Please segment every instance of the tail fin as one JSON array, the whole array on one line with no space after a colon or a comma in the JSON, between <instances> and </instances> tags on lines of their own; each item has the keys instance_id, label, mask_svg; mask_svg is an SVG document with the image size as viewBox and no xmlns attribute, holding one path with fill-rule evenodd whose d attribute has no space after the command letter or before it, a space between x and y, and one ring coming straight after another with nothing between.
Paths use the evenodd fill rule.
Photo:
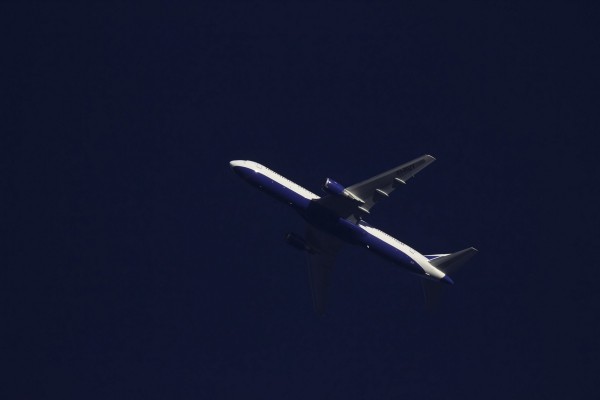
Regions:
<instances>
[{"instance_id":1,"label":"tail fin","mask_svg":"<svg viewBox=\"0 0 600 400\"><path fill-rule=\"evenodd\" d=\"M433 266L447 274L454 273L466 262L478 252L475 248L471 247L451 254L447 254L425 255ZM425 298L425 305L427 310L431 311L435 309L439 303L443 286L436 282L422 279L421 282Z\"/></svg>"}]
</instances>

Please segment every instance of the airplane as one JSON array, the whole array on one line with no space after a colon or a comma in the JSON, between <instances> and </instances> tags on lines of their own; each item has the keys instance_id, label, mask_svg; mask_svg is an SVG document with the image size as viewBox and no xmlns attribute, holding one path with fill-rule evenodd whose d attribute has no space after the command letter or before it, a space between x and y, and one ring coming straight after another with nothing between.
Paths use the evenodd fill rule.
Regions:
<instances>
[{"instance_id":1,"label":"airplane","mask_svg":"<svg viewBox=\"0 0 600 400\"><path fill-rule=\"evenodd\" d=\"M284 236L287 243L307 254L309 275L314 311L321 316L325 313L331 274L336 256L344 244L356 245L367 249L420 277L425 297L426 304L429 308L438 302L441 283L451 285L455 284L447 273L452 273L474 255L478 251L472 247L454 253L423 255L406 244L369 224L364 219L378 202L387 198L397 188L405 185L407 181L433 162L435 158L429 155L424 155L359 183L346 187L328 177L322 186L325 196L321 197L270 169L256 162L247 160L232 160L230 165L234 172L249 183L296 210L306 222L306 228L303 236L295 233L288 233Z\"/></svg>"}]
</instances>

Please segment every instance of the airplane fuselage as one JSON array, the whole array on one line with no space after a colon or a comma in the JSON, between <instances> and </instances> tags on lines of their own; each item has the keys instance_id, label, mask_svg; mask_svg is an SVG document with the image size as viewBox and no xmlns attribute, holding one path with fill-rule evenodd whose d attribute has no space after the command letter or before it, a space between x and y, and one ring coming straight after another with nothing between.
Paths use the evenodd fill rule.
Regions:
<instances>
[{"instance_id":1,"label":"airplane fuselage","mask_svg":"<svg viewBox=\"0 0 600 400\"><path fill-rule=\"evenodd\" d=\"M382 231L371 226L361 219L355 223L337 215L317 202L320 197L268 168L252 161L235 160L230 163L234 171L246 181L280 201L292 207L310 224L350 244L364 247L412 273L428 279L453 284L452 280L445 273L431 265L426 257L409 246Z\"/></svg>"}]
</instances>

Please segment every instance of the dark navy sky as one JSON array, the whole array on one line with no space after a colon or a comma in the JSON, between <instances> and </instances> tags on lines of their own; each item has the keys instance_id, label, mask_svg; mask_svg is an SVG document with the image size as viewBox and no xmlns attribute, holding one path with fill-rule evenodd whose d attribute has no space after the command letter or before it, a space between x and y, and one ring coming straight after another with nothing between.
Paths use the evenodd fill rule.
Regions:
<instances>
[{"instance_id":1,"label":"dark navy sky","mask_svg":"<svg viewBox=\"0 0 600 400\"><path fill-rule=\"evenodd\" d=\"M598 168L594 156L597 112L598 34L591 9L565 4L525 7L497 1L487 4L310 3L228 3L176 6L75 5L67 3L2 6L1 108L2 112L2 223L5 236L2 253L3 362L8 368L3 398L279 398L284 399L591 398L598 397L598 263L596 259ZM293 212L242 182L229 168L230 159L256 160L317 193L326 176L349 185L426 153L438 160L376 209L369 221L424 253L451 252L475 245L481 252L457 275L438 314L426 314L418 280L360 248L345 248L336 264L329 315L320 319L312 312L304 257L282 241L286 231L303 232L303 222Z\"/></svg>"}]
</instances>

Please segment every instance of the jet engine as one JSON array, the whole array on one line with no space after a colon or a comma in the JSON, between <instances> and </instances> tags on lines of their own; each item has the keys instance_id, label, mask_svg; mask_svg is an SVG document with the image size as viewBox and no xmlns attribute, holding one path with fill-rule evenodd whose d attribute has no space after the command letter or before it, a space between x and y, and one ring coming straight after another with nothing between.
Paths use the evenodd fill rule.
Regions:
<instances>
[{"instance_id":1,"label":"jet engine","mask_svg":"<svg viewBox=\"0 0 600 400\"><path fill-rule=\"evenodd\" d=\"M346 197L355 201L361 204L365 203L363 200L353 194L349 191L343 186L337 182L329 178L328 177L322 187L323 191L329 194L336 195L340 195Z\"/></svg>"},{"instance_id":2,"label":"jet engine","mask_svg":"<svg viewBox=\"0 0 600 400\"><path fill-rule=\"evenodd\" d=\"M322 188L324 192L335 195L342 195L344 194L345 188L340 184L329 178L327 178Z\"/></svg>"}]
</instances>

